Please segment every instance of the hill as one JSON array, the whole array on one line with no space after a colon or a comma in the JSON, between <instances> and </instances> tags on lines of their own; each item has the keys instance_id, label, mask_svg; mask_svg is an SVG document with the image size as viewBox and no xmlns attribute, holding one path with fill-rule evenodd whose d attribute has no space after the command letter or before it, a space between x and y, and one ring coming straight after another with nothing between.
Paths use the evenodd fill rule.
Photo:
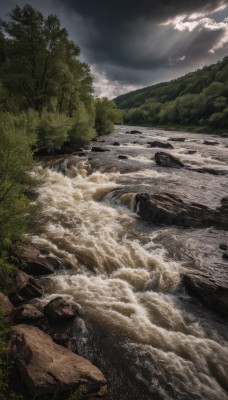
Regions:
<instances>
[{"instance_id":1,"label":"hill","mask_svg":"<svg viewBox=\"0 0 228 400\"><path fill-rule=\"evenodd\" d=\"M199 131L208 130L218 131L223 131L228 128L228 57L217 63L203 68L179 78L171 81L158 84L124 94L114 99L119 108L126 110L125 117L125 123L134 124L187 128Z\"/></svg>"}]
</instances>

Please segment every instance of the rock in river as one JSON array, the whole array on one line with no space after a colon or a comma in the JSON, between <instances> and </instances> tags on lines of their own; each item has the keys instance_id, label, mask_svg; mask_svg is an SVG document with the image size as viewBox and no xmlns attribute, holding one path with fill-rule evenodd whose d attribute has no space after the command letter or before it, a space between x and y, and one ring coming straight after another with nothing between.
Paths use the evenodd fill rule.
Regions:
<instances>
[{"instance_id":1,"label":"rock in river","mask_svg":"<svg viewBox=\"0 0 228 400\"><path fill-rule=\"evenodd\" d=\"M13 322L18 323L33 323L39 320L44 317L43 313L33 306L34 305L29 304L25 304L16 308L12 314L12 318Z\"/></svg>"},{"instance_id":2,"label":"rock in river","mask_svg":"<svg viewBox=\"0 0 228 400\"><path fill-rule=\"evenodd\" d=\"M148 142L146 143L150 146L148 147L155 148L168 148L172 149L174 148L171 144L166 142L152 141L153 142Z\"/></svg>"},{"instance_id":3,"label":"rock in river","mask_svg":"<svg viewBox=\"0 0 228 400\"><path fill-rule=\"evenodd\" d=\"M40 252L36 247L31 244L30 244L23 248L21 256L26 265L25 266L25 270L28 274L37 275L35 276L41 275L45 275L49 274L54 273L55 269L53 265L44 257L42 256Z\"/></svg>"},{"instance_id":4,"label":"rock in river","mask_svg":"<svg viewBox=\"0 0 228 400\"><path fill-rule=\"evenodd\" d=\"M58 323L62 321L68 321L74 319L78 314L78 309L74 303L72 302L68 302L60 296L59 296L50 301L44 308L43 311L51 323Z\"/></svg>"},{"instance_id":5,"label":"rock in river","mask_svg":"<svg viewBox=\"0 0 228 400\"><path fill-rule=\"evenodd\" d=\"M25 382L33 399L46 394L57 393L79 389L85 394L95 398L107 394L107 382L102 372L89 361L84 358L57 344L46 334L37 328L22 324L13 328L9 348L10 356L14 358L22 378Z\"/></svg>"},{"instance_id":6,"label":"rock in river","mask_svg":"<svg viewBox=\"0 0 228 400\"><path fill-rule=\"evenodd\" d=\"M183 281L188 290L198 296L202 302L211 308L218 312L223 314L228 315L228 284L227 279L220 278L215 275L217 274L210 274L203 271L191 271L183 275Z\"/></svg>"},{"instance_id":7,"label":"rock in river","mask_svg":"<svg viewBox=\"0 0 228 400\"><path fill-rule=\"evenodd\" d=\"M173 156L168 153L162 152L159 152L155 153L155 160L157 164L163 167L180 168L184 167L184 165L180 160Z\"/></svg>"},{"instance_id":8,"label":"rock in river","mask_svg":"<svg viewBox=\"0 0 228 400\"><path fill-rule=\"evenodd\" d=\"M138 193L135 199L137 212L139 216L145 220L154 224L173 225L179 226L203 228L204 227L215 226L221 229L228 229L228 217L222 212L220 212L220 208L213 210L208 207L207 206L195 203L186 203L177 196L169 193L158 194Z\"/></svg>"}]
</instances>

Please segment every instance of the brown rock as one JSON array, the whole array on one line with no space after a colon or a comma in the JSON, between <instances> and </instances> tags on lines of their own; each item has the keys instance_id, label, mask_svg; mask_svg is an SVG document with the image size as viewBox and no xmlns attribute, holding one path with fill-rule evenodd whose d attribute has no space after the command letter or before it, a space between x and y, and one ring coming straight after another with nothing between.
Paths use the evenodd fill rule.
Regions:
<instances>
[{"instance_id":1,"label":"brown rock","mask_svg":"<svg viewBox=\"0 0 228 400\"><path fill-rule=\"evenodd\" d=\"M21 253L22 258L25 262L26 263L25 270L28 274L31 274L36 276L41 275L46 275L54 272L55 270L53 266L46 258L42 256L39 250L34 246L30 244L29 243L22 251L22 255Z\"/></svg>"},{"instance_id":2,"label":"brown rock","mask_svg":"<svg viewBox=\"0 0 228 400\"><path fill-rule=\"evenodd\" d=\"M32 396L38 397L47 394L79 389L85 394L96 397L107 394L106 380L102 372L89 361L65 348L53 342L52 338L35 327L21 324L13 328L10 343L10 354L15 360L23 380L24 380Z\"/></svg>"},{"instance_id":3,"label":"brown rock","mask_svg":"<svg viewBox=\"0 0 228 400\"><path fill-rule=\"evenodd\" d=\"M228 315L228 280L220 277L216 276L216 272L210 275L201 271L191 271L183 275L183 281L188 290L193 293L197 295L203 303L216 311L223 314Z\"/></svg>"},{"instance_id":4,"label":"brown rock","mask_svg":"<svg viewBox=\"0 0 228 400\"><path fill-rule=\"evenodd\" d=\"M8 273L4 278L4 279L1 283L4 287L8 294L10 300L14 305L18 305L29 300L33 298L42 296L42 289L40 285L32 278L24 272L19 270L15 268Z\"/></svg>"},{"instance_id":5,"label":"brown rock","mask_svg":"<svg viewBox=\"0 0 228 400\"><path fill-rule=\"evenodd\" d=\"M181 138L175 137L177 138L169 138L170 141L180 142L184 142L186 139L187 138L179 137Z\"/></svg>"},{"instance_id":6,"label":"brown rock","mask_svg":"<svg viewBox=\"0 0 228 400\"><path fill-rule=\"evenodd\" d=\"M13 309L14 309L13 305L10 300L9 300L7 296L0 292L0 312L3 316L7 316L12 313Z\"/></svg>"},{"instance_id":7,"label":"brown rock","mask_svg":"<svg viewBox=\"0 0 228 400\"><path fill-rule=\"evenodd\" d=\"M59 296L52 300L45 306L43 310L44 314L48 318L50 322L54 323L58 323L64 321L68 321L74 319L77 315L78 317L78 310L75 304L71 302L67 302L66 300Z\"/></svg>"},{"instance_id":8,"label":"brown rock","mask_svg":"<svg viewBox=\"0 0 228 400\"><path fill-rule=\"evenodd\" d=\"M218 210L213 210L208 207L207 206L195 203L186 203L177 196L169 193L159 194L137 193L136 198L136 204L137 214L146 221L156 224L170 225L174 225L188 227L196 227L200 228L204 227L213 226L224 229L228 229L228 216Z\"/></svg>"},{"instance_id":9,"label":"brown rock","mask_svg":"<svg viewBox=\"0 0 228 400\"><path fill-rule=\"evenodd\" d=\"M184 165L180 160L173 156L167 153L163 152L159 152L155 153L155 160L157 164L163 167L180 168L184 167Z\"/></svg>"},{"instance_id":10,"label":"brown rock","mask_svg":"<svg viewBox=\"0 0 228 400\"><path fill-rule=\"evenodd\" d=\"M16 308L12 314L12 318L15 323L34 323L34 322L39 320L43 317L44 317L43 313L36 308L30 304L26 304Z\"/></svg>"}]
</instances>

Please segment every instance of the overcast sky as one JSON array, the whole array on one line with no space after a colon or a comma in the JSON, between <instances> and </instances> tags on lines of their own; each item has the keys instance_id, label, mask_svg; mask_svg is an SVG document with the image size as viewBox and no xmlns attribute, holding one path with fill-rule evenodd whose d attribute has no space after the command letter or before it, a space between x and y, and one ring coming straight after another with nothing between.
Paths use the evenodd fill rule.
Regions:
<instances>
[{"instance_id":1,"label":"overcast sky","mask_svg":"<svg viewBox=\"0 0 228 400\"><path fill-rule=\"evenodd\" d=\"M213 63L228 55L228 0L110 0L33 0L29 1L17 0L0 0L0 14L2 19L17 4L21 6L28 3L38 9L44 14L56 14L67 29L71 37L81 48L81 58L90 64L93 72L95 92L98 96L107 96L111 98L137 88L172 79L199 68Z\"/></svg>"}]
</instances>

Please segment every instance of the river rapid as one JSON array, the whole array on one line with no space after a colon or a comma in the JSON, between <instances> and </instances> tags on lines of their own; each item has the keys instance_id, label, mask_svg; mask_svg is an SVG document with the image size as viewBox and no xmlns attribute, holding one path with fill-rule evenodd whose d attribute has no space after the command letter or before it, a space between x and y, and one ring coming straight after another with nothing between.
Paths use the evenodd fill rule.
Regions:
<instances>
[{"instance_id":1,"label":"river rapid","mask_svg":"<svg viewBox=\"0 0 228 400\"><path fill-rule=\"evenodd\" d=\"M219 206L221 199L228 194L228 175L215 175L182 169L164 168L155 164L154 153L162 150L179 158L185 165L197 168L210 168L228 171L228 139L204 134L172 132L147 128L137 128L121 126L116 128L113 134L101 137L93 144L109 151L101 153L86 150L83 157L72 155L57 162L47 169L44 181L39 190L39 200L43 207L42 215L35 228L32 240L49 254L59 258L63 264L72 268L64 268L52 276L42 278L45 288L44 303L58 295L74 300L78 305L81 317L75 319L74 334L75 348L79 354L88 358L99 367L108 379L110 400L228 400L228 353L227 320L202 305L200 301L186 291L182 283L181 274L187 270L206 268L224 271L228 264L223 259L219 244L228 241L228 233L214 228L194 229L150 225L138 217L134 208L135 193L140 192L177 194L182 200L201 203L213 208ZM147 142L155 140L168 142L168 138L185 138L184 142L170 141L175 149L157 149L148 147ZM213 146L203 144L203 140L213 140L219 143ZM125 132L136 128L143 133L127 134ZM125 155L128 159L119 159L118 155ZM193 155L188 151L197 151ZM114 141L120 144L113 146Z\"/></svg>"}]
</instances>

